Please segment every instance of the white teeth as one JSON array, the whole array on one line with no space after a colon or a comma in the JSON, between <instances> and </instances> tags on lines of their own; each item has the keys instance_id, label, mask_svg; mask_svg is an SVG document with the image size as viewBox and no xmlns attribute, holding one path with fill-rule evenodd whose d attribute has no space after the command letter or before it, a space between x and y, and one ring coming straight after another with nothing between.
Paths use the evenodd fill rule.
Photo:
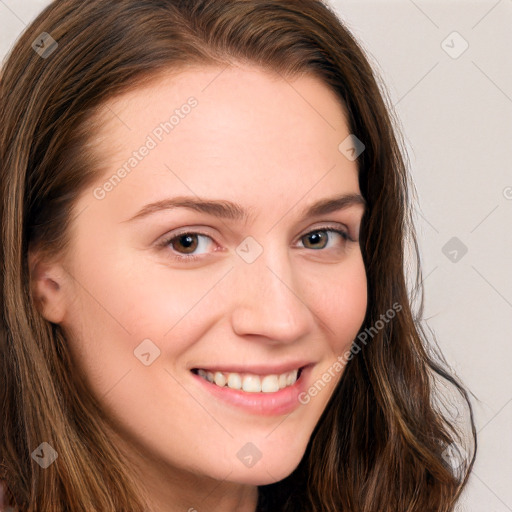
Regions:
<instances>
[{"instance_id":1,"label":"white teeth","mask_svg":"<svg viewBox=\"0 0 512 512\"><path fill-rule=\"evenodd\" d=\"M278 377L277 375L268 375L263 378L261 382L261 391L264 392L275 392L279 390L280 389Z\"/></svg>"},{"instance_id":2,"label":"white teeth","mask_svg":"<svg viewBox=\"0 0 512 512\"><path fill-rule=\"evenodd\" d=\"M227 386L231 388L236 390L240 390L242 387L242 380L240 375L235 373L230 373L227 382Z\"/></svg>"},{"instance_id":3,"label":"white teeth","mask_svg":"<svg viewBox=\"0 0 512 512\"><path fill-rule=\"evenodd\" d=\"M244 375L242 383L242 387L243 391L250 392L261 392L261 381L260 377L252 375Z\"/></svg>"},{"instance_id":4,"label":"white teeth","mask_svg":"<svg viewBox=\"0 0 512 512\"><path fill-rule=\"evenodd\" d=\"M255 393L262 392L269 393L276 392L288 386L295 384L298 374L298 369L278 375L272 375L260 376L251 374L227 373L216 371L215 373L200 369L196 373L206 380L220 387L227 387L237 390L243 390L244 392Z\"/></svg>"},{"instance_id":5,"label":"white teeth","mask_svg":"<svg viewBox=\"0 0 512 512\"><path fill-rule=\"evenodd\" d=\"M214 381L217 386L223 387L227 383L227 379L224 374L220 372L216 372L214 376Z\"/></svg>"}]
</instances>

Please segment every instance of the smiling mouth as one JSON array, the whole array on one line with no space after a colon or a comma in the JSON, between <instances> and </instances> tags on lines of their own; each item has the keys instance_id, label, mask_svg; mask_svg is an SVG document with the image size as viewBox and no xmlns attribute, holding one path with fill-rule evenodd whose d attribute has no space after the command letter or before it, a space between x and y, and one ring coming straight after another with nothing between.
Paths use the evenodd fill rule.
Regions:
<instances>
[{"instance_id":1,"label":"smiling mouth","mask_svg":"<svg viewBox=\"0 0 512 512\"><path fill-rule=\"evenodd\" d=\"M247 373L225 372L215 371L213 372L208 370L197 368L190 370L195 374L199 376L210 383L222 388L224 387L249 393L274 393L294 385L300 377L304 367L302 367L280 374L258 375Z\"/></svg>"}]
</instances>

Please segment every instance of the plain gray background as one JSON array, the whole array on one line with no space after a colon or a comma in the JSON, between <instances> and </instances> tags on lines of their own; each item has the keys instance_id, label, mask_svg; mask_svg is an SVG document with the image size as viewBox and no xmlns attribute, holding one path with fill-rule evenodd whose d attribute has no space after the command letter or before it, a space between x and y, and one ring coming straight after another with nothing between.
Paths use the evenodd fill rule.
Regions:
<instances>
[{"instance_id":1,"label":"plain gray background","mask_svg":"<svg viewBox=\"0 0 512 512\"><path fill-rule=\"evenodd\" d=\"M452 368L480 401L473 400L479 437L479 448L475 468L458 510L472 512L512 512L512 289L512 0L446 1L414 0L378 1L330 0L332 5L366 51L374 68L384 81L406 142L411 172L418 194L415 216L422 258L426 305L425 322L433 329L443 352ZM0 55L4 56L26 25L50 2L46 0L0 0Z\"/></svg>"}]
</instances>

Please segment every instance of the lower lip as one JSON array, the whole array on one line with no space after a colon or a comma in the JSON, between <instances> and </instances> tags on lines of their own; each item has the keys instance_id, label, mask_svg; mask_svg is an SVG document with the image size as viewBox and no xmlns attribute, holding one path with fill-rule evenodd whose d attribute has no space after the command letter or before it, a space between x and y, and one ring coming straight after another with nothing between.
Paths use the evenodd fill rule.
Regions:
<instances>
[{"instance_id":1,"label":"lower lip","mask_svg":"<svg viewBox=\"0 0 512 512\"><path fill-rule=\"evenodd\" d=\"M207 391L217 398L229 404L254 414L266 416L282 415L290 413L301 405L299 399L299 395L307 389L307 382L311 371L312 365L308 365L302 369L299 379L293 385L271 393L259 392L251 393L233 389L226 387L220 387L193 373L192 375L199 383Z\"/></svg>"}]
</instances>

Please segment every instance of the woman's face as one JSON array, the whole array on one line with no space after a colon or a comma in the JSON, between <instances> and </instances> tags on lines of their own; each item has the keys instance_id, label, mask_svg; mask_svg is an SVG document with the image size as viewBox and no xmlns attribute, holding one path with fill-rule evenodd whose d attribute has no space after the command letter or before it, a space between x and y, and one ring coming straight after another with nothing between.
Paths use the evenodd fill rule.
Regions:
<instances>
[{"instance_id":1,"label":"woman's face","mask_svg":"<svg viewBox=\"0 0 512 512\"><path fill-rule=\"evenodd\" d=\"M254 68L212 68L190 69L114 99L103 110L104 123L95 140L106 169L80 197L72 227L72 246L65 258L47 268L46 279L38 283L38 293L46 296L43 314L67 332L70 349L91 389L114 420L135 457L141 452L141 467L150 461L154 469L260 486L290 475L301 459L311 435L342 374L339 359L349 348L363 323L367 302L366 275L358 240L364 206L356 201L308 210L345 195L360 195L357 164L337 147L350 135L339 100L320 80L306 76L291 82ZM196 368L212 373L218 384L211 383L195 373ZM295 385L293 371L306 366ZM242 384L246 391L220 387L227 380L234 389Z\"/></svg>"}]
</instances>

